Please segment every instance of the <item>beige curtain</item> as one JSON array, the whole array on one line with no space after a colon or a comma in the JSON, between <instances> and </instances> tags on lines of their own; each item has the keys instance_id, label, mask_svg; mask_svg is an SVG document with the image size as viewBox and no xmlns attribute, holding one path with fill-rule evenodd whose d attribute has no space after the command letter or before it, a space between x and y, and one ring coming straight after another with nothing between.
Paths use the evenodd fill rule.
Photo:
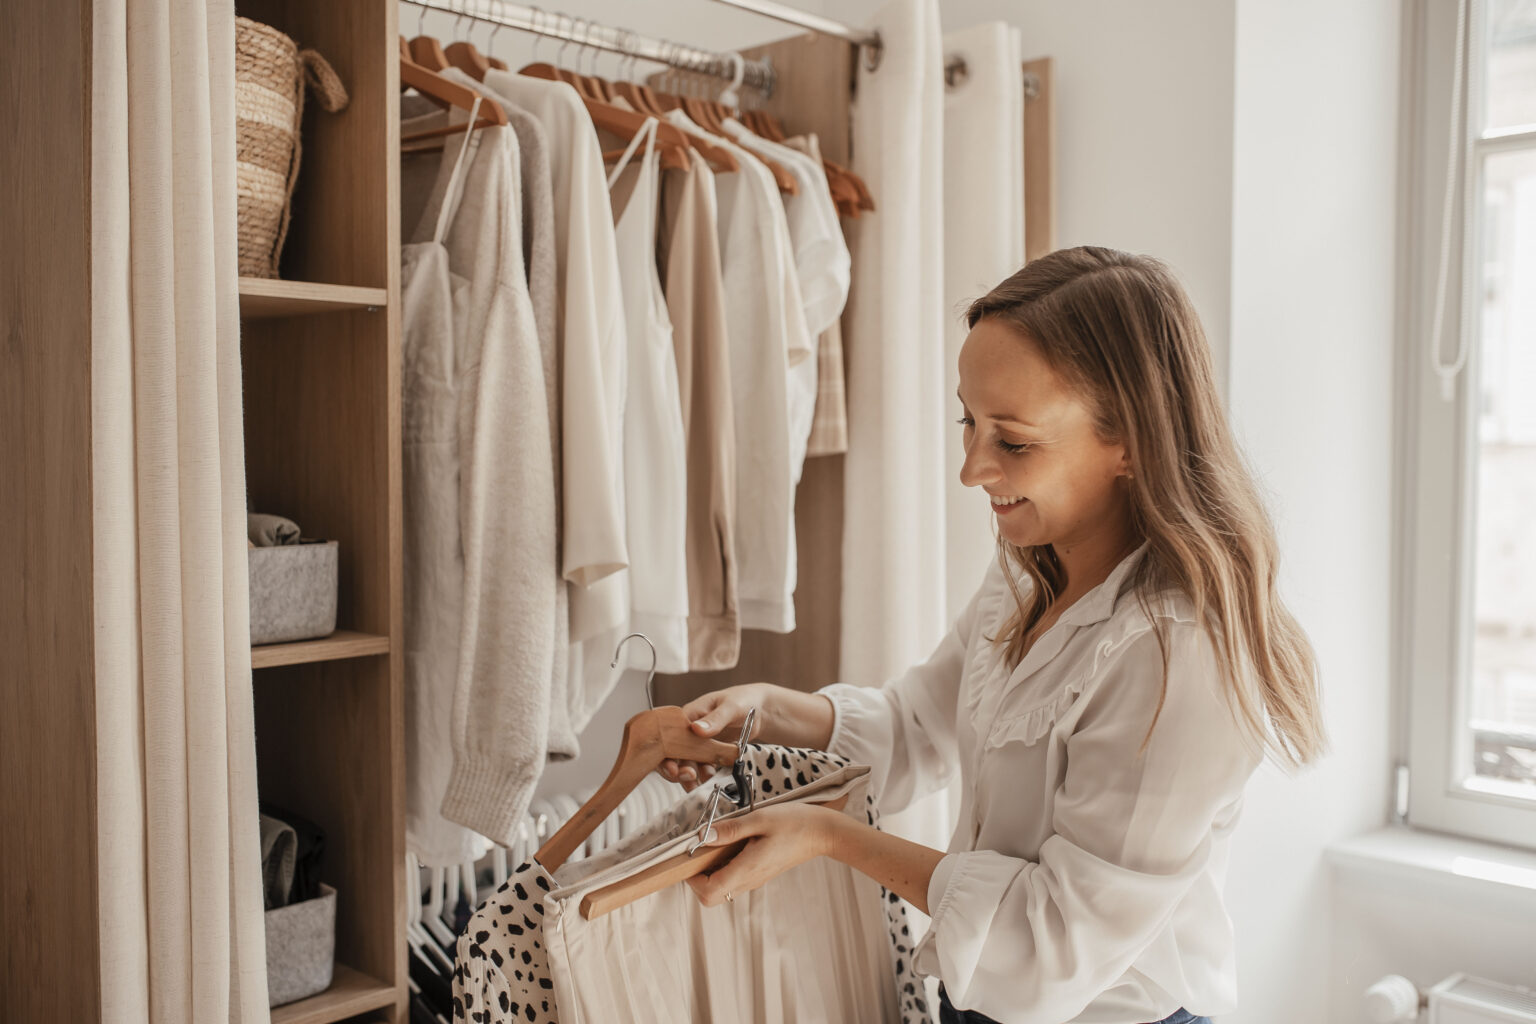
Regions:
<instances>
[{"instance_id":1,"label":"beige curtain","mask_svg":"<svg viewBox=\"0 0 1536 1024\"><path fill-rule=\"evenodd\" d=\"M93 484L98 756L99 867L103 1021L160 1023L267 1022L249 637L234 180L233 4L227 0L96 0L93 17L92 156Z\"/></svg>"}]
</instances>

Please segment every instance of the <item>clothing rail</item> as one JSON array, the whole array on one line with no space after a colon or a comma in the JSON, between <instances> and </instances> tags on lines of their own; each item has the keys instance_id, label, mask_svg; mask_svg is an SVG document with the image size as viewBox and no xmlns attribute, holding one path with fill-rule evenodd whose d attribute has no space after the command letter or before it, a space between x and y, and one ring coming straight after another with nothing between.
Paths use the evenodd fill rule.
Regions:
<instances>
[{"instance_id":1,"label":"clothing rail","mask_svg":"<svg viewBox=\"0 0 1536 1024\"><path fill-rule=\"evenodd\" d=\"M672 66L693 73L733 80L741 64L742 85L759 90L765 97L772 94L776 79L771 63L762 60L743 60L733 55L678 44L642 35L632 31L600 25L583 18L499 0L403 0L411 5L491 24L512 28L596 49Z\"/></svg>"},{"instance_id":2,"label":"clothing rail","mask_svg":"<svg viewBox=\"0 0 1536 1024\"><path fill-rule=\"evenodd\" d=\"M831 19L769 0L717 0L717 2L803 28L815 33L839 38L858 46L863 53L868 69L873 70L878 66L882 52L882 42L878 33L857 30Z\"/></svg>"}]
</instances>

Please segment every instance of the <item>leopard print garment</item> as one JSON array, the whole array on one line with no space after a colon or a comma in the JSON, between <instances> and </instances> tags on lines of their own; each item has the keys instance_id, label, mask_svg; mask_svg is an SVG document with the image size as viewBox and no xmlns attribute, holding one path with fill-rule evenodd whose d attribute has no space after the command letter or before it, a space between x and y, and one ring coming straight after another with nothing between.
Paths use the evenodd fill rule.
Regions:
<instances>
[{"instance_id":1,"label":"leopard print garment","mask_svg":"<svg viewBox=\"0 0 1536 1024\"><path fill-rule=\"evenodd\" d=\"M550 975L548 952L542 941L545 896L557 886L552 876L536 860L519 865L506 882L477 909L457 943L453 990L454 1024L557 1024L559 1016ZM751 743L749 751L760 796L769 797L807 785L824 773L847 766L848 761L825 752ZM912 972L913 941L903 901L882 887L880 891L889 930L893 972L902 1010L902 1024L932 1024L921 981ZM692 826L699 816L698 800L685 800L670 812L647 824L640 832L658 842ZM873 795L866 796L866 820L872 827L879 827ZM627 836L623 847L630 851L645 840Z\"/></svg>"}]
</instances>

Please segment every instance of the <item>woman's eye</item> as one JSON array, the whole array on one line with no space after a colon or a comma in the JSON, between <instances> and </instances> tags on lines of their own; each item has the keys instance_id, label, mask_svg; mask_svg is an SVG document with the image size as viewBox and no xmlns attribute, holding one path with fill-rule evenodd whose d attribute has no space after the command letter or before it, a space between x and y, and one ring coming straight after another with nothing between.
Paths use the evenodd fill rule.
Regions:
<instances>
[{"instance_id":1,"label":"woman's eye","mask_svg":"<svg viewBox=\"0 0 1536 1024\"><path fill-rule=\"evenodd\" d=\"M972 418L963 416L955 422L967 428L974 428L974 421Z\"/></svg>"},{"instance_id":2,"label":"woman's eye","mask_svg":"<svg viewBox=\"0 0 1536 1024\"><path fill-rule=\"evenodd\" d=\"M999 449L1011 454L1019 454L1028 450L1032 447L1029 443L1016 444L1008 442L998 437L996 444Z\"/></svg>"}]
</instances>

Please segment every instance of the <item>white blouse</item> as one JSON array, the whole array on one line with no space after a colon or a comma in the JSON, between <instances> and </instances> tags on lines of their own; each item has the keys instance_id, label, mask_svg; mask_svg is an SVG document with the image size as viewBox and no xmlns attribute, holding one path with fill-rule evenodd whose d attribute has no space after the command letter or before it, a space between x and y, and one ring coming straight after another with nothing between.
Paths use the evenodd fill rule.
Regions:
<instances>
[{"instance_id":1,"label":"white blouse","mask_svg":"<svg viewBox=\"0 0 1536 1024\"><path fill-rule=\"evenodd\" d=\"M1162 686L1163 659L1156 632L1126 580L1145 549L1128 556L1104 582L1067 609L1013 670L996 638L1016 606L1000 567L994 565L954 627L928 660L878 689L839 684L826 688L836 713L830 752L873 767L883 813L943 787L958 764L963 794L956 831L927 891L933 926L917 950L917 970L940 978L954 1004L1012 1024L1159 1021L1181 1007L1201 1016L1230 1012L1236 1007L1233 932L1221 895L1229 847L1245 783L1261 760L1231 711L1212 646L1184 595L1162 594L1149 602L1168 630L1168 693L1149 737Z\"/></svg>"}]
</instances>

